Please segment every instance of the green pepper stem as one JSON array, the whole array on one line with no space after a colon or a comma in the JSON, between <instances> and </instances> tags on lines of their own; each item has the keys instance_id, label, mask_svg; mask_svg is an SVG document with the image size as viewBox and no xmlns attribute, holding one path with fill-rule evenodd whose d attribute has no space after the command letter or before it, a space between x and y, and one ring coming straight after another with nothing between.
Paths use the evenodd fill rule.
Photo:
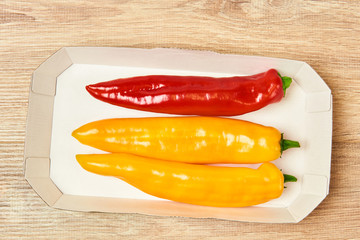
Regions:
<instances>
[{"instance_id":1,"label":"green pepper stem","mask_svg":"<svg viewBox=\"0 0 360 240\"><path fill-rule=\"evenodd\" d=\"M299 142L285 139L283 139L283 132L281 135L280 145L281 149L281 155L282 153L282 152L290 148L299 148L300 146Z\"/></svg>"},{"instance_id":2,"label":"green pepper stem","mask_svg":"<svg viewBox=\"0 0 360 240\"><path fill-rule=\"evenodd\" d=\"M284 95L285 98L286 90L288 87L289 89L289 85L290 86L292 82L292 78L285 76L281 76L279 72L278 74L281 78L282 80L282 84Z\"/></svg>"},{"instance_id":3,"label":"green pepper stem","mask_svg":"<svg viewBox=\"0 0 360 240\"><path fill-rule=\"evenodd\" d=\"M297 178L294 176L286 174L283 174L284 178L284 183L289 182L297 182Z\"/></svg>"}]
</instances>

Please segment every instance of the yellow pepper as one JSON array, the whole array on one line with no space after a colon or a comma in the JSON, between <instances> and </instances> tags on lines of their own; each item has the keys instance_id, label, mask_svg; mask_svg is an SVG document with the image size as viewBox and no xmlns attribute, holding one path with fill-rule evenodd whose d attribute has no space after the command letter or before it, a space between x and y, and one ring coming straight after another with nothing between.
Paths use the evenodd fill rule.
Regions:
<instances>
[{"instance_id":1,"label":"yellow pepper","mask_svg":"<svg viewBox=\"0 0 360 240\"><path fill-rule=\"evenodd\" d=\"M78 163L87 171L101 175L117 177L144 192L157 197L184 203L199 205L218 207L242 207L260 204L279 197L282 193L284 188L284 175L286 182L287 177L272 163L264 163L258 169L254 169L242 167L228 167L201 165L167 161L152 159L125 153L116 153L112 154L85 154L76 156ZM296 178L292 177L287 181L296 181Z\"/></svg>"},{"instance_id":2,"label":"yellow pepper","mask_svg":"<svg viewBox=\"0 0 360 240\"><path fill-rule=\"evenodd\" d=\"M82 143L104 151L116 153L126 153L135 154L141 156L165 160L192 163L259 163L271 161L280 157L283 150L292 147L300 147L298 142L282 139L282 135L277 129L260 125L246 121L226 118L210 117L163 117L161 118L137 118L107 119L89 123L75 130L72 134L76 139Z\"/></svg>"}]
</instances>

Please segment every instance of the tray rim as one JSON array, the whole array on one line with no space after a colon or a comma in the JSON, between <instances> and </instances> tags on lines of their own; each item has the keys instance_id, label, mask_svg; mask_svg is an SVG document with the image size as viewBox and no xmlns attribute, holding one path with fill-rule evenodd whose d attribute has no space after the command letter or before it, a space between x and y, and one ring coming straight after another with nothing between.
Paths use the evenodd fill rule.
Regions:
<instances>
[{"instance_id":1,"label":"tray rim","mask_svg":"<svg viewBox=\"0 0 360 240\"><path fill-rule=\"evenodd\" d=\"M222 214L220 210L213 212L207 210L208 207L190 206L186 205L184 209L191 209L180 214L175 208L183 208L184 204L160 202L167 211L160 211L158 206L153 209L138 209L134 205L121 203L128 208L119 210L115 207L104 207L96 209L92 204L78 206L74 204L80 196L64 194L60 191L50 178L50 147L53 104L56 93L56 85L57 77L73 64L82 63L80 54L103 54L120 55L124 53L142 53L150 56L155 54L162 55L175 55L185 58L192 56L196 59L213 58L244 58L250 61L269 60L274 60L278 62L290 62L298 67L288 76L293 76L298 82L302 74L321 82L312 88L309 83L299 84L307 94L306 100L310 99L307 108L308 112L328 114L330 118L330 137L332 133L332 98L331 91L318 74L306 62L285 59L216 53L215 52L160 48L148 49L99 47L63 47L42 63L34 72L32 76L29 100L24 157L24 164L25 178L37 193L49 206L62 209L68 209L81 211L124 212L142 213L146 214L168 216L207 217L233 220L257 222L286 223L297 223L303 219L315 209L329 193L331 159L331 137L327 147L330 149L326 171L310 172L303 176L304 186L299 197L287 208L274 208L264 212L265 207L254 207L244 208L244 215L236 216L229 213ZM100 200L106 202L110 200L99 197L87 197L90 203ZM199 208L206 209L202 214L192 214ZM323 100L320 107L312 107L319 99ZM263 216L256 216L252 216L260 210ZM277 216L272 216L277 209ZM110 199L115 202L120 199ZM94 64L90 62L84 64Z\"/></svg>"}]
</instances>

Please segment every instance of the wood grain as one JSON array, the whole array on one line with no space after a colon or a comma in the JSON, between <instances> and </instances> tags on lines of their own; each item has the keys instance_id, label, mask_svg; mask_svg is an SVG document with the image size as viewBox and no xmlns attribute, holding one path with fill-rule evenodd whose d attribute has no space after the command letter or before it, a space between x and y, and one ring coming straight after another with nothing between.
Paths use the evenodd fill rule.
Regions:
<instances>
[{"instance_id":1,"label":"wood grain","mask_svg":"<svg viewBox=\"0 0 360 240\"><path fill-rule=\"evenodd\" d=\"M125 0L87 1L36 1L6 0L0 2L0 215L0 239L102 239L109 238L132 239L340 239L360 239L360 183L358 175L360 171L360 110L360 1L342 0L315 1L309 0L188 0L170 1L166 0L134 1ZM149 48L163 47L205 50L227 53L287 58L308 62L321 75L332 90L334 106L333 155L332 164L330 194L307 218L298 224L260 224L218 220L148 216L137 214L120 214L86 213L56 210L49 207L39 198L23 178L23 152L29 85L32 72L49 56L63 46L101 46Z\"/></svg>"}]
</instances>

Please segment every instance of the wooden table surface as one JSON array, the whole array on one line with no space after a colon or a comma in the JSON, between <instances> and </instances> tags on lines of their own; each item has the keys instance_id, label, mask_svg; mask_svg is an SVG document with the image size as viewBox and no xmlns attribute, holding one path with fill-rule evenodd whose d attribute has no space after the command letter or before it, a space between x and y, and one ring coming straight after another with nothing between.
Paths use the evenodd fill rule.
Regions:
<instances>
[{"instance_id":1,"label":"wooden table surface","mask_svg":"<svg viewBox=\"0 0 360 240\"><path fill-rule=\"evenodd\" d=\"M360 239L360 113L360 1L330 0L325 1L303 0L185 0L171 1L167 0L139 1L120 0L92 1L5 0L0 2L0 233L0 239L103 239L107 238L138 239L352 239ZM206 50L227 53L287 58L307 62L319 73L332 90L334 107L332 164L330 194L308 217L298 224L264 224L208 219L199 219L172 217L158 217L135 214L112 214L75 212L52 209L42 201L24 179L23 164L23 151L29 87L32 72L48 57L63 46L100 46L150 48L158 47Z\"/></svg>"}]
</instances>

